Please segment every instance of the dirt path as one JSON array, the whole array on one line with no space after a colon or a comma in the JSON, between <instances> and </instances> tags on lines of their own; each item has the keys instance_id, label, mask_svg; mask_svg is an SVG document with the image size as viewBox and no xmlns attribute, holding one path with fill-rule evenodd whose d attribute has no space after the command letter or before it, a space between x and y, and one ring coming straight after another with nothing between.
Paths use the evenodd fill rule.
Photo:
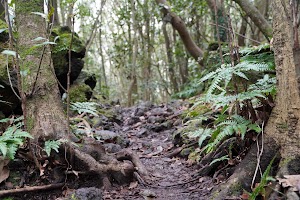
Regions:
<instances>
[{"instance_id":1,"label":"dirt path","mask_svg":"<svg viewBox=\"0 0 300 200\"><path fill-rule=\"evenodd\" d=\"M19 153L17 159L9 163L10 173L10 177L0 185L0 190L10 190L12 194L7 196L15 200L27 199L32 200L69 200L68 195L76 192L83 197L82 200L114 200L118 199L125 200L140 200L144 199L173 200L196 200L207 199L213 188L214 184L211 177L201 177L197 176L197 166L190 163L184 156L174 153L180 146L174 145L173 134L176 131L183 125L182 114L186 109L185 103L177 101L177 102L155 106L150 103L145 103L129 108L114 107L108 106L107 113L96 118L89 116L85 119L91 123L91 130L95 138L100 140L107 152L113 154L126 149L137 154L143 164L149 173L148 177L144 177L138 181L138 179L133 179L130 184L122 185L115 183L104 191L101 187L104 181L97 175L89 176L89 173L77 175L73 172L66 177L63 173L65 165L61 164L53 157L50 162L42 162L45 166L45 170L43 175L40 174L33 162L28 161L25 154ZM54 189L37 191L33 186L44 186L56 184L57 183L63 183L63 187L59 186ZM13 190L17 188L26 188L25 186L32 189L31 192L23 192L17 193Z\"/></svg>"},{"instance_id":2,"label":"dirt path","mask_svg":"<svg viewBox=\"0 0 300 200\"><path fill-rule=\"evenodd\" d=\"M121 131L126 134L130 141L129 149L137 153L150 174L144 185L135 181L128 186L116 186L111 190L104 192L104 200L115 199L151 199L172 200L207 199L214 185L211 177L195 177L196 167L189 164L185 158L175 157L169 157L170 153L175 149L172 140L172 134L181 124L180 115L183 109L182 105L174 103L169 105L154 106L150 104L145 104L123 111L123 118L124 122L122 127L120 127Z\"/></svg>"}]
</instances>

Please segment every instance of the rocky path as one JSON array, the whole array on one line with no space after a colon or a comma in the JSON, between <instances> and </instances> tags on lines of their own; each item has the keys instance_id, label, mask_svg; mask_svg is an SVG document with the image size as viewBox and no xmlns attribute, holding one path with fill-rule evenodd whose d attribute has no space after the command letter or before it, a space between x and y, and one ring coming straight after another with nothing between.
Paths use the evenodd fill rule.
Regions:
<instances>
[{"instance_id":1,"label":"rocky path","mask_svg":"<svg viewBox=\"0 0 300 200\"><path fill-rule=\"evenodd\" d=\"M149 177L142 183L134 181L129 185L119 186L115 186L111 189L104 192L104 200L119 199L129 200L148 199L177 200L208 199L208 195L214 186L212 179L209 177L197 177L196 172L196 166L191 165L186 158L171 155L176 148L173 143L172 135L182 124L182 120L180 117L185 108L183 104L178 102L167 105L155 106L149 103L143 103L138 106L122 110L122 115L123 125L114 130L122 133L126 135L130 142L127 148L137 153L147 169L149 173Z\"/></svg>"}]
</instances>

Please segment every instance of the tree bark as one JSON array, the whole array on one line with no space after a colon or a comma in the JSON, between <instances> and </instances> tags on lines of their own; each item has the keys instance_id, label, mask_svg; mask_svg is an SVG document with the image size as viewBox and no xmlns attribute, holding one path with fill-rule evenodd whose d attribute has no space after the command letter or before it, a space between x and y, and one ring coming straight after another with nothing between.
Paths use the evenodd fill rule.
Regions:
<instances>
[{"instance_id":1,"label":"tree bark","mask_svg":"<svg viewBox=\"0 0 300 200\"><path fill-rule=\"evenodd\" d=\"M246 45L245 41L245 37L247 29L248 24L247 23L246 17L244 17L243 16L242 21L239 33L238 40L238 44L241 48L242 47Z\"/></svg>"},{"instance_id":2,"label":"tree bark","mask_svg":"<svg viewBox=\"0 0 300 200\"><path fill-rule=\"evenodd\" d=\"M130 85L128 89L127 100L127 106L132 106L137 98L138 92L137 80L136 63L138 51L138 44L137 31L137 27L135 18L136 13L134 0L131 0L131 5L132 11L131 15L133 27L133 30L134 34L132 38L133 38L133 43L131 63L130 76L130 81L131 79Z\"/></svg>"},{"instance_id":3,"label":"tree bark","mask_svg":"<svg viewBox=\"0 0 300 200\"><path fill-rule=\"evenodd\" d=\"M54 9L54 14L53 12L54 17L53 15L53 20L52 22L54 26L59 26L60 24L58 14L58 3L57 1L59 0L52 0L51 3L52 1L52 6Z\"/></svg>"},{"instance_id":4,"label":"tree bark","mask_svg":"<svg viewBox=\"0 0 300 200\"><path fill-rule=\"evenodd\" d=\"M277 88L276 105L267 124L266 131L270 137L274 138L281 146L281 151L283 158L296 157L294 156L300 155L300 125L299 121L300 115L300 95L299 88L300 73L296 73L300 71L300 51L298 48L294 48L294 43L293 26L290 8L288 0L283 1L281 0L274 0L273 5L273 20L274 40L273 42L275 58L277 79ZM286 8L287 14L285 11ZM284 9L283 3L285 7Z\"/></svg>"},{"instance_id":5,"label":"tree bark","mask_svg":"<svg viewBox=\"0 0 300 200\"><path fill-rule=\"evenodd\" d=\"M166 23L164 23L162 27L164 37L165 41L165 45L167 54L168 70L170 79L172 86L174 92L178 92L179 91L177 82L175 74L174 66L174 62L172 50L168 33L166 27Z\"/></svg>"},{"instance_id":6,"label":"tree bark","mask_svg":"<svg viewBox=\"0 0 300 200\"><path fill-rule=\"evenodd\" d=\"M5 10L4 6L2 2L0 2L0 18L4 23L5 21Z\"/></svg>"},{"instance_id":7,"label":"tree bark","mask_svg":"<svg viewBox=\"0 0 300 200\"><path fill-rule=\"evenodd\" d=\"M271 25L259 11L249 0L234 0L250 18L253 22L260 30L264 35L267 38L272 37L272 27Z\"/></svg>"},{"instance_id":8,"label":"tree bark","mask_svg":"<svg viewBox=\"0 0 300 200\"><path fill-rule=\"evenodd\" d=\"M188 31L186 26L182 19L174 13L170 11L170 9L166 2L166 0L156 0L157 3L160 7L161 5L161 10L164 16L163 15L163 20L164 20L171 23L174 29L177 31L181 38L187 50L196 61L199 61L199 58L203 56L203 50L196 45Z\"/></svg>"},{"instance_id":9,"label":"tree bark","mask_svg":"<svg viewBox=\"0 0 300 200\"><path fill-rule=\"evenodd\" d=\"M227 32L226 27L228 27L228 20L226 16L225 17L224 6L223 1L217 0L206 0L207 3L210 9L211 10L213 23L215 23L214 28L215 34L214 32L214 37L216 41L219 40L222 42L226 42L227 40Z\"/></svg>"},{"instance_id":10,"label":"tree bark","mask_svg":"<svg viewBox=\"0 0 300 200\"><path fill-rule=\"evenodd\" d=\"M21 59L21 63L20 70L26 74L22 76L22 90L20 87L18 91L23 91L27 97L26 105L23 111L27 114L26 116L27 128L34 138L35 141L48 139L67 138L68 125L61 101L57 83L55 77L53 65L51 59L50 48L48 45L44 46L34 46L38 43L32 40L38 37L47 38L47 33L45 19L38 15L30 13L33 12L43 12L44 8L44 1L42 0L36 1L16 0L16 20L17 30L19 34L18 41L18 49Z\"/></svg>"}]
</instances>

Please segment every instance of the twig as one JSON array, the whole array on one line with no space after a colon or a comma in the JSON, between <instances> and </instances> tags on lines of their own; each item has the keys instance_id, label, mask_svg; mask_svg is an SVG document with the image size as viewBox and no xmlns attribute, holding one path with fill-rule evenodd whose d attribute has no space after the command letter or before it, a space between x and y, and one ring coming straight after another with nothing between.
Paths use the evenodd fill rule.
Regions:
<instances>
[{"instance_id":1,"label":"twig","mask_svg":"<svg viewBox=\"0 0 300 200\"><path fill-rule=\"evenodd\" d=\"M251 186L253 189L254 182L258 171L260 168L260 162L262 154L263 154L264 146L263 133L264 135L264 121L262 124L261 139L262 140L261 145L262 146L260 151L260 148L259 150L258 137L257 140L257 149L258 147L257 155L258 153L257 158L257 163L254 175L252 181Z\"/></svg>"},{"instance_id":2,"label":"twig","mask_svg":"<svg viewBox=\"0 0 300 200\"><path fill-rule=\"evenodd\" d=\"M22 193L29 192L33 192L45 190L55 189L60 188L64 186L64 183L56 183L58 184L53 184L41 186L37 186L21 188L8 190L1 190L0 193L1 198L2 196L11 195Z\"/></svg>"},{"instance_id":3,"label":"twig","mask_svg":"<svg viewBox=\"0 0 300 200\"><path fill-rule=\"evenodd\" d=\"M20 100L21 100L21 98L17 93L14 88L12 83L10 74L9 69L8 59L8 55L7 54L7 58L6 62L7 60L6 65L7 73L10 85L11 88L16 97Z\"/></svg>"}]
</instances>

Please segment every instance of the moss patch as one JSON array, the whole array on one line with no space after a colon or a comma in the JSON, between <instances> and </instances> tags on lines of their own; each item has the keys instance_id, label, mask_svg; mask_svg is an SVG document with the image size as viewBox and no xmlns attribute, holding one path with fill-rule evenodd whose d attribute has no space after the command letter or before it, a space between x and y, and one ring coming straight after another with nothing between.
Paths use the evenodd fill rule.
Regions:
<instances>
[{"instance_id":1,"label":"moss patch","mask_svg":"<svg viewBox=\"0 0 300 200\"><path fill-rule=\"evenodd\" d=\"M87 94L92 92L91 88L87 85L86 85L83 83L81 84L72 85L70 89L70 101L73 102L85 102L89 100L87 98L86 95Z\"/></svg>"}]
</instances>

